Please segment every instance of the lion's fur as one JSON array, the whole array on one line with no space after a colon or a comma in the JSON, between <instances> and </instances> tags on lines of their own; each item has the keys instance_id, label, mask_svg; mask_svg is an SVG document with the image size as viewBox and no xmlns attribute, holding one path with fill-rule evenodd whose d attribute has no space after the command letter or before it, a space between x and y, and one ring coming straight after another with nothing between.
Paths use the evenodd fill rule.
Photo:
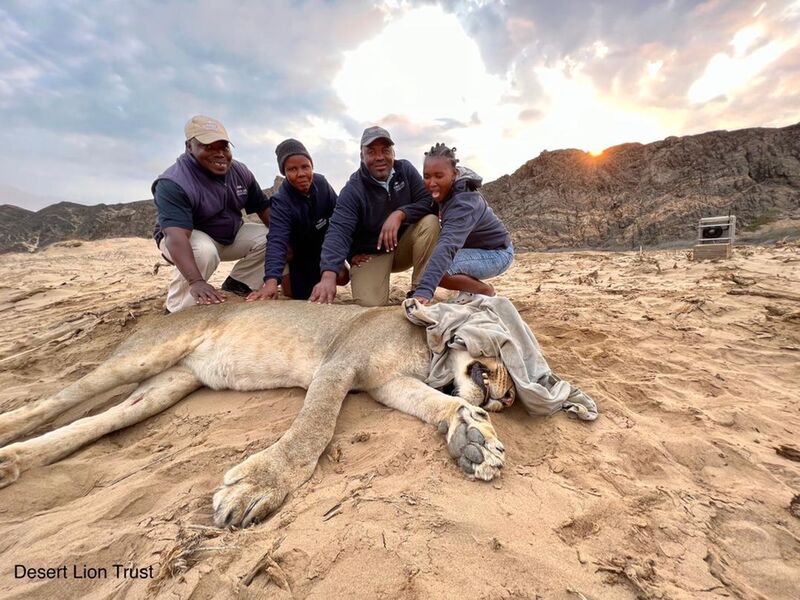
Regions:
<instances>
[{"instance_id":1,"label":"lion's fur","mask_svg":"<svg viewBox=\"0 0 800 600\"><path fill-rule=\"evenodd\" d=\"M0 487L11 484L30 467L54 462L106 434L141 421L165 409L201 386L217 389L254 390L301 386L308 390L302 410L286 434L274 444L227 471L222 487L214 496L215 521L219 526L252 524L277 509L287 494L311 477L318 458L329 443L343 399L352 390L365 390L380 402L434 424L447 426L448 449L464 470L482 479L491 479L503 465L504 453L484 410L467 401L480 401L482 395L463 373L456 373L460 397L448 396L424 384L431 360L423 329L408 323L399 307L365 308L349 305L318 305L298 301L227 304L194 308L158 319L135 333L99 367L54 396L0 415L0 444L10 444L66 411L122 384L139 384L126 400L98 415L81 419L46 434L0 448ZM490 386L493 397L500 397L505 390L496 385ZM454 358L454 364L463 365L464 356Z\"/></svg>"}]
</instances>

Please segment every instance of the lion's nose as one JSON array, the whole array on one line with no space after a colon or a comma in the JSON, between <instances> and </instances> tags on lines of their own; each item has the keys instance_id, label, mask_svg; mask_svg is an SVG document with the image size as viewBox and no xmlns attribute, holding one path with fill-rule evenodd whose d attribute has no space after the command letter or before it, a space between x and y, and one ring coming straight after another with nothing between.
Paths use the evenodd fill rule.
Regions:
<instances>
[{"instance_id":1,"label":"lion's nose","mask_svg":"<svg viewBox=\"0 0 800 600\"><path fill-rule=\"evenodd\" d=\"M510 407L514 403L516 394L515 393L515 388L512 386L500 400L504 407Z\"/></svg>"}]
</instances>

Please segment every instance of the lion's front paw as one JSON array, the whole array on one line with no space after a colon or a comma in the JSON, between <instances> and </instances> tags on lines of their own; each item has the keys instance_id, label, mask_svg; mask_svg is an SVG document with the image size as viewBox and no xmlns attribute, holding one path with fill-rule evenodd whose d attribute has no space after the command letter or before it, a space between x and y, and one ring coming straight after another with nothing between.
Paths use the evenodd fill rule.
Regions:
<instances>
[{"instance_id":1,"label":"lion's front paw","mask_svg":"<svg viewBox=\"0 0 800 600\"><path fill-rule=\"evenodd\" d=\"M315 464L302 469L290 468L282 453L273 447L252 456L239 465L229 470L224 477L223 486L213 496L214 522L219 527L238 526L247 527L263 520L278 509L288 494L309 478L313 472Z\"/></svg>"},{"instance_id":2,"label":"lion's front paw","mask_svg":"<svg viewBox=\"0 0 800 600\"><path fill-rule=\"evenodd\" d=\"M19 461L16 452L7 448L0 449L0 488L7 486L16 481L19 477L21 471Z\"/></svg>"},{"instance_id":3,"label":"lion's front paw","mask_svg":"<svg viewBox=\"0 0 800 600\"><path fill-rule=\"evenodd\" d=\"M458 463L465 472L485 481L493 479L503 467L505 459L505 450L488 418L487 412L480 408L470 405L464 405L459 408L450 420L447 432L447 441L449 453Z\"/></svg>"},{"instance_id":4,"label":"lion's front paw","mask_svg":"<svg viewBox=\"0 0 800 600\"><path fill-rule=\"evenodd\" d=\"M278 486L269 486L245 478L231 484L227 483L215 493L213 498L214 522L219 527L237 526L246 527L258 523L276 510L282 503L289 491Z\"/></svg>"}]
</instances>

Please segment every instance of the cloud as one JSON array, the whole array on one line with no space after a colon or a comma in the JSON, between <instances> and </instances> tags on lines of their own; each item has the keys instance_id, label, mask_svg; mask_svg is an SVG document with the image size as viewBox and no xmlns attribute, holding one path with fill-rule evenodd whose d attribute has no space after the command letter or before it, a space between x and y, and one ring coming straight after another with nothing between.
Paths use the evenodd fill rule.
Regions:
<instances>
[{"instance_id":1,"label":"cloud","mask_svg":"<svg viewBox=\"0 0 800 600\"><path fill-rule=\"evenodd\" d=\"M132 199L148 195L149 181L180 153L183 122L194 113L211 114L226 123L235 137L243 129L268 125L287 136L304 127L310 115L337 114L342 106L329 84L343 61L342 51L377 33L383 25L383 14L368 2L331 3L320 0L298 3L290 1L221 3L204 0L187 9L185 2L142 2L129 6L114 2L14 3L0 10L0 103L5 121L17 124L15 135L25 136L29 162L41 165L46 156L65 177L78 177L70 157L80 157L86 166L80 169L85 184L77 199L115 201L123 198L100 198L103 193L86 176L95 160L106 164L105 178L125 177L134 156L140 170L159 164L156 170L140 174L141 190ZM237 146L238 157L252 158L273 151L244 138ZM111 138L135 150L122 152L116 147L103 157L96 154ZM0 166L0 182L20 179L16 168ZM0 137L4 147L19 146L7 127ZM45 144L56 137L58 152ZM140 154L149 158L143 165Z\"/></svg>"},{"instance_id":2,"label":"cloud","mask_svg":"<svg viewBox=\"0 0 800 600\"><path fill-rule=\"evenodd\" d=\"M800 120L797 80L800 62L796 31L800 30L800 2L732 3L713 0L694 2L676 0L668 2L631 1L610 3L566 2L555 4L509 0L461 10L450 4L479 43L483 60L497 72L510 72L512 85L504 101L524 105L518 116L524 124L536 115L553 116L559 107L553 91L541 73L561 72L567 80L577 78L585 92L602 106L618 108L617 115L623 123L643 118L652 124L630 139L644 142L658 131L680 134L712 129L722 124L729 128L759 125L783 125ZM598 134L597 127L590 127L589 134ZM494 43L502 35L503 43Z\"/></svg>"},{"instance_id":3,"label":"cloud","mask_svg":"<svg viewBox=\"0 0 800 600\"><path fill-rule=\"evenodd\" d=\"M534 108L529 108L521 111L518 118L522 121L534 121L538 120L542 117L544 113L540 109Z\"/></svg>"},{"instance_id":4,"label":"cloud","mask_svg":"<svg viewBox=\"0 0 800 600\"><path fill-rule=\"evenodd\" d=\"M417 121L431 122L440 119L469 120L473 113L495 105L504 87L503 79L487 74L476 43L468 37L455 16L450 16L437 7L426 7L407 11L389 22L379 35L366 41L354 50L347 52L343 67L334 80L334 86L348 113L359 121L378 121L388 114L403 114Z\"/></svg>"},{"instance_id":5,"label":"cloud","mask_svg":"<svg viewBox=\"0 0 800 600\"><path fill-rule=\"evenodd\" d=\"M747 27L738 31L732 40L733 52L719 52L710 59L702 76L693 82L688 91L688 97L691 103L698 104L741 90L755 77L778 58L797 45L798 39L778 39L758 44L764 37L763 31L755 27ZM752 50L753 45L759 46Z\"/></svg>"}]
</instances>

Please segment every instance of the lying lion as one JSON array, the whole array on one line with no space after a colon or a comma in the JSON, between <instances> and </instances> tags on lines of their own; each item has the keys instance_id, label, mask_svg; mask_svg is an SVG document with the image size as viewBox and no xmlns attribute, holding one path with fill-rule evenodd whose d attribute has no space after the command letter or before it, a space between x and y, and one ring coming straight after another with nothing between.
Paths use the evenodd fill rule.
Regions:
<instances>
[{"instance_id":1,"label":"lying lion","mask_svg":"<svg viewBox=\"0 0 800 600\"><path fill-rule=\"evenodd\" d=\"M423 328L410 324L398 307L368 308L346 305L319 305L298 301L232 304L191 309L155 320L128 339L102 365L52 397L0 415L0 475L0 488L13 483L27 469L55 462L107 434L139 422L170 407L201 386L244 391L292 387L308 389L303 406L289 430L276 443L229 470L213 498L214 520L219 527L252 525L276 510L288 494L311 477L319 457L331 440L342 403L348 391L364 391L383 404L415 416L446 431L448 450L465 472L484 480L491 480L503 466L505 453L485 410L500 410L514 401L514 387L502 363L490 358L473 359L465 352L451 352L450 363L454 378L454 395L447 395L423 383L429 371L430 355ZM69 409L119 385L140 384L123 402L99 414L83 418L43 435L8 445Z\"/></svg>"}]
</instances>

